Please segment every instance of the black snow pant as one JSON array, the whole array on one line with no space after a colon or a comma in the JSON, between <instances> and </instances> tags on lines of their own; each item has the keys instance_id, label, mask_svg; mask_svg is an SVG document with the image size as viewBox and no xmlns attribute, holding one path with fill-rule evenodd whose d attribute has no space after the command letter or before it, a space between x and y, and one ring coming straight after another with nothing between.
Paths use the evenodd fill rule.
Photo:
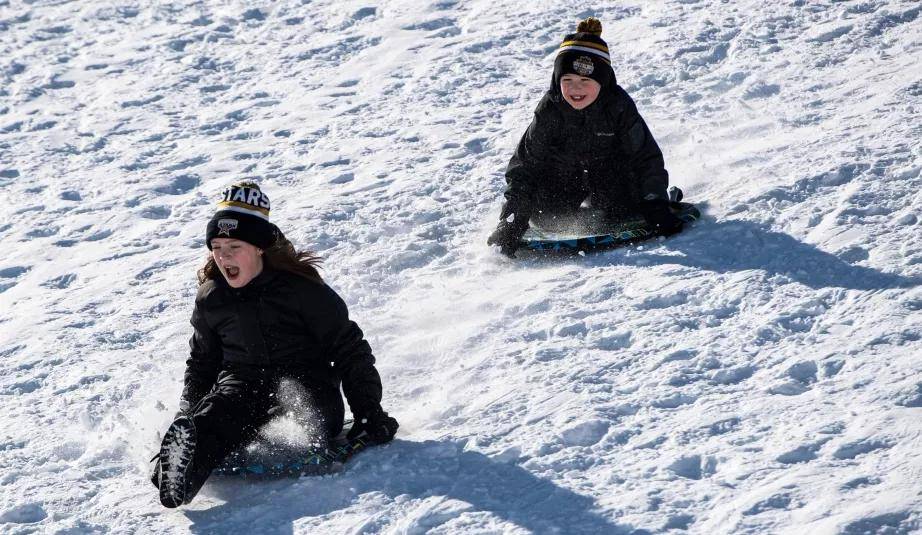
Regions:
<instances>
[{"instance_id":1,"label":"black snow pant","mask_svg":"<svg viewBox=\"0 0 922 535\"><path fill-rule=\"evenodd\" d=\"M227 456L255 439L260 428L271 420L279 410L278 392L280 377L269 374L257 375L224 370L220 373L216 382L208 394L189 410L188 415L193 421L196 432L196 442L193 457L194 477L205 479ZM343 426L344 407L339 392L328 388L320 388L305 381L293 378L302 385L310 398L311 417L320 420L321 440L328 441L340 433Z\"/></svg>"},{"instance_id":2,"label":"black snow pant","mask_svg":"<svg viewBox=\"0 0 922 535\"><path fill-rule=\"evenodd\" d=\"M566 228L572 231L588 232L607 228L624 221L641 217L638 208L626 200L628 196L602 194L585 190L576 190L572 191L537 191L532 209L531 220L538 227L550 230Z\"/></svg>"},{"instance_id":3,"label":"black snow pant","mask_svg":"<svg viewBox=\"0 0 922 535\"><path fill-rule=\"evenodd\" d=\"M221 373L211 391L190 410L190 416L195 425L198 441L194 460L202 467L207 466L212 469L223 461L226 456L255 438L260 427L268 423L279 409L278 391L280 377L269 375L255 378L246 374L225 371ZM313 416L321 420L323 439L328 440L336 436L342 429L343 419L342 403L338 392L334 393L338 399L329 400L331 392L318 391L309 385L305 385L311 400L312 409L318 413Z\"/></svg>"}]
</instances>

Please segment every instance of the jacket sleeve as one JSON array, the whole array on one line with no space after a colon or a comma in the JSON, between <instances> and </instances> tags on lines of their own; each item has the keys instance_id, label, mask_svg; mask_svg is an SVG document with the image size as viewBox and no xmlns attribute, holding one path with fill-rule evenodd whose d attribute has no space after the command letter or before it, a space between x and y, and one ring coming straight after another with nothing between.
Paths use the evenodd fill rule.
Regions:
<instances>
[{"instance_id":1,"label":"jacket sleeve","mask_svg":"<svg viewBox=\"0 0 922 535\"><path fill-rule=\"evenodd\" d=\"M532 122L522 137L508 165L505 173L507 184L505 195L508 207L504 211L503 218L519 210L530 213L534 202L536 193L543 179L553 172L553 162L556 155L553 149L553 134L560 129L560 120L549 106L549 97L545 96L536 108Z\"/></svg>"},{"instance_id":2,"label":"jacket sleeve","mask_svg":"<svg viewBox=\"0 0 922 535\"><path fill-rule=\"evenodd\" d=\"M353 415L367 415L380 408L382 397L382 388L380 376L374 365L375 359L362 331L356 323L349 318L347 307L343 300L328 286L323 285L320 298L310 305L314 313L312 318L308 318L309 323L319 327L319 337L333 364L337 376L341 378L343 391Z\"/></svg>"},{"instance_id":3,"label":"jacket sleeve","mask_svg":"<svg viewBox=\"0 0 922 535\"><path fill-rule=\"evenodd\" d=\"M619 133L623 152L626 157L626 166L632 177L632 186L638 201L667 200L668 174L665 168L663 155L645 122L639 113L633 100L620 86L616 86L615 92L622 105L618 123Z\"/></svg>"},{"instance_id":4,"label":"jacket sleeve","mask_svg":"<svg viewBox=\"0 0 922 535\"><path fill-rule=\"evenodd\" d=\"M194 405L207 394L215 382L220 371L223 358L223 354L219 337L208 325L204 318L201 301L197 298L191 321L193 328L193 334L190 340L190 355L186 362L182 399Z\"/></svg>"}]
</instances>

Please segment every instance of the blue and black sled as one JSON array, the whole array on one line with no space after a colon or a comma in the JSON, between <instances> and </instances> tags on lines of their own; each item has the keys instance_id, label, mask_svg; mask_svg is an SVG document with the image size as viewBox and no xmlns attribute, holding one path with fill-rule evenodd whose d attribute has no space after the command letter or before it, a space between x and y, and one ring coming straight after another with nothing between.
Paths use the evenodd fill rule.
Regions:
<instances>
[{"instance_id":1,"label":"blue and black sled","mask_svg":"<svg viewBox=\"0 0 922 535\"><path fill-rule=\"evenodd\" d=\"M614 223L603 221L599 213L588 210L582 210L577 214L567 218L555 217L533 220L520 241L519 250L545 253L574 254L606 250L641 242L655 237L659 234L640 216L633 217ZM674 187L669 190L671 211L687 224L697 221L701 216L700 210L690 203L680 202L682 198L682 191Z\"/></svg>"},{"instance_id":2,"label":"blue and black sled","mask_svg":"<svg viewBox=\"0 0 922 535\"><path fill-rule=\"evenodd\" d=\"M289 446L270 445L261 439L230 455L211 473L215 476L266 479L322 475L337 473L343 470L346 462L360 452L377 444L368 440L364 435L353 439L346 439L346 429L328 445L323 447L296 448Z\"/></svg>"}]
</instances>

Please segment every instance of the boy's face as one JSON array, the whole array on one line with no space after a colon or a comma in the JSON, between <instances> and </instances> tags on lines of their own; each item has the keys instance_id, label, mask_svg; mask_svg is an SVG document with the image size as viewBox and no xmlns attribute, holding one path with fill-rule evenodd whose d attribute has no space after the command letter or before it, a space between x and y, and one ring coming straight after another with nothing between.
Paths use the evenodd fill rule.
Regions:
<instances>
[{"instance_id":1,"label":"boy's face","mask_svg":"<svg viewBox=\"0 0 922 535\"><path fill-rule=\"evenodd\" d=\"M232 288L240 288L246 285L261 272L263 268L262 251L255 246L240 240L224 238L214 238L211 243L213 257L220 271Z\"/></svg>"},{"instance_id":2,"label":"boy's face","mask_svg":"<svg viewBox=\"0 0 922 535\"><path fill-rule=\"evenodd\" d=\"M601 85L593 79L573 74L566 74L561 77L560 82L560 89L565 101L572 107L577 110L581 110L592 104L597 98L601 89Z\"/></svg>"}]
</instances>

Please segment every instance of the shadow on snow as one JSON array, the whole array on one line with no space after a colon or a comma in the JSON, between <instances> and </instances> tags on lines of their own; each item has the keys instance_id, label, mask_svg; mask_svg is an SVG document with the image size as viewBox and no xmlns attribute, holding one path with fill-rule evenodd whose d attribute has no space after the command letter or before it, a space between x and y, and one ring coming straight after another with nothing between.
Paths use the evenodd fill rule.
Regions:
<instances>
[{"instance_id":1,"label":"shadow on snow","mask_svg":"<svg viewBox=\"0 0 922 535\"><path fill-rule=\"evenodd\" d=\"M207 482L204 491L227 502L206 510L185 510L185 514L193 523L190 529L194 533L248 532L291 534L298 519L327 515L351 506L359 500L359 496L371 493L382 493L393 499L401 495L420 500L432 497L442 497L468 503L471 507L440 510L438 504L408 525L405 508L399 506L397 515L383 513L365 496L363 507L371 510L363 525L350 526L352 532L379 531L401 525L409 529L431 529L463 513L485 512L536 533L628 533L636 535L647 532L614 524L596 512L597 507L593 499L558 486L512 463L498 461L480 453L463 450L462 446L452 442L395 440L389 447L368 451L350 462L344 474L330 477L261 482L227 479Z\"/></svg>"},{"instance_id":2,"label":"shadow on snow","mask_svg":"<svg viewBox=\"0 0 922 535\"><path fill-rule=\"evenodd\" d=\"M703 221L690 231L671 238L662 244L667 250L679 252L683 255L656 255L657 242L645 244L650 249L645 253L624 255L624 250L594 255L582 261L595 265L627 264L641 266L662 263L676 264L721 273L761 270L771 275L781 275L815 289L837 287L859 290L878 290L910 287L922 283L922 279L905 277L851 264L836 256L786 234L769 230L756 223L745 221Z\"/></svg>"}]
</instances>

